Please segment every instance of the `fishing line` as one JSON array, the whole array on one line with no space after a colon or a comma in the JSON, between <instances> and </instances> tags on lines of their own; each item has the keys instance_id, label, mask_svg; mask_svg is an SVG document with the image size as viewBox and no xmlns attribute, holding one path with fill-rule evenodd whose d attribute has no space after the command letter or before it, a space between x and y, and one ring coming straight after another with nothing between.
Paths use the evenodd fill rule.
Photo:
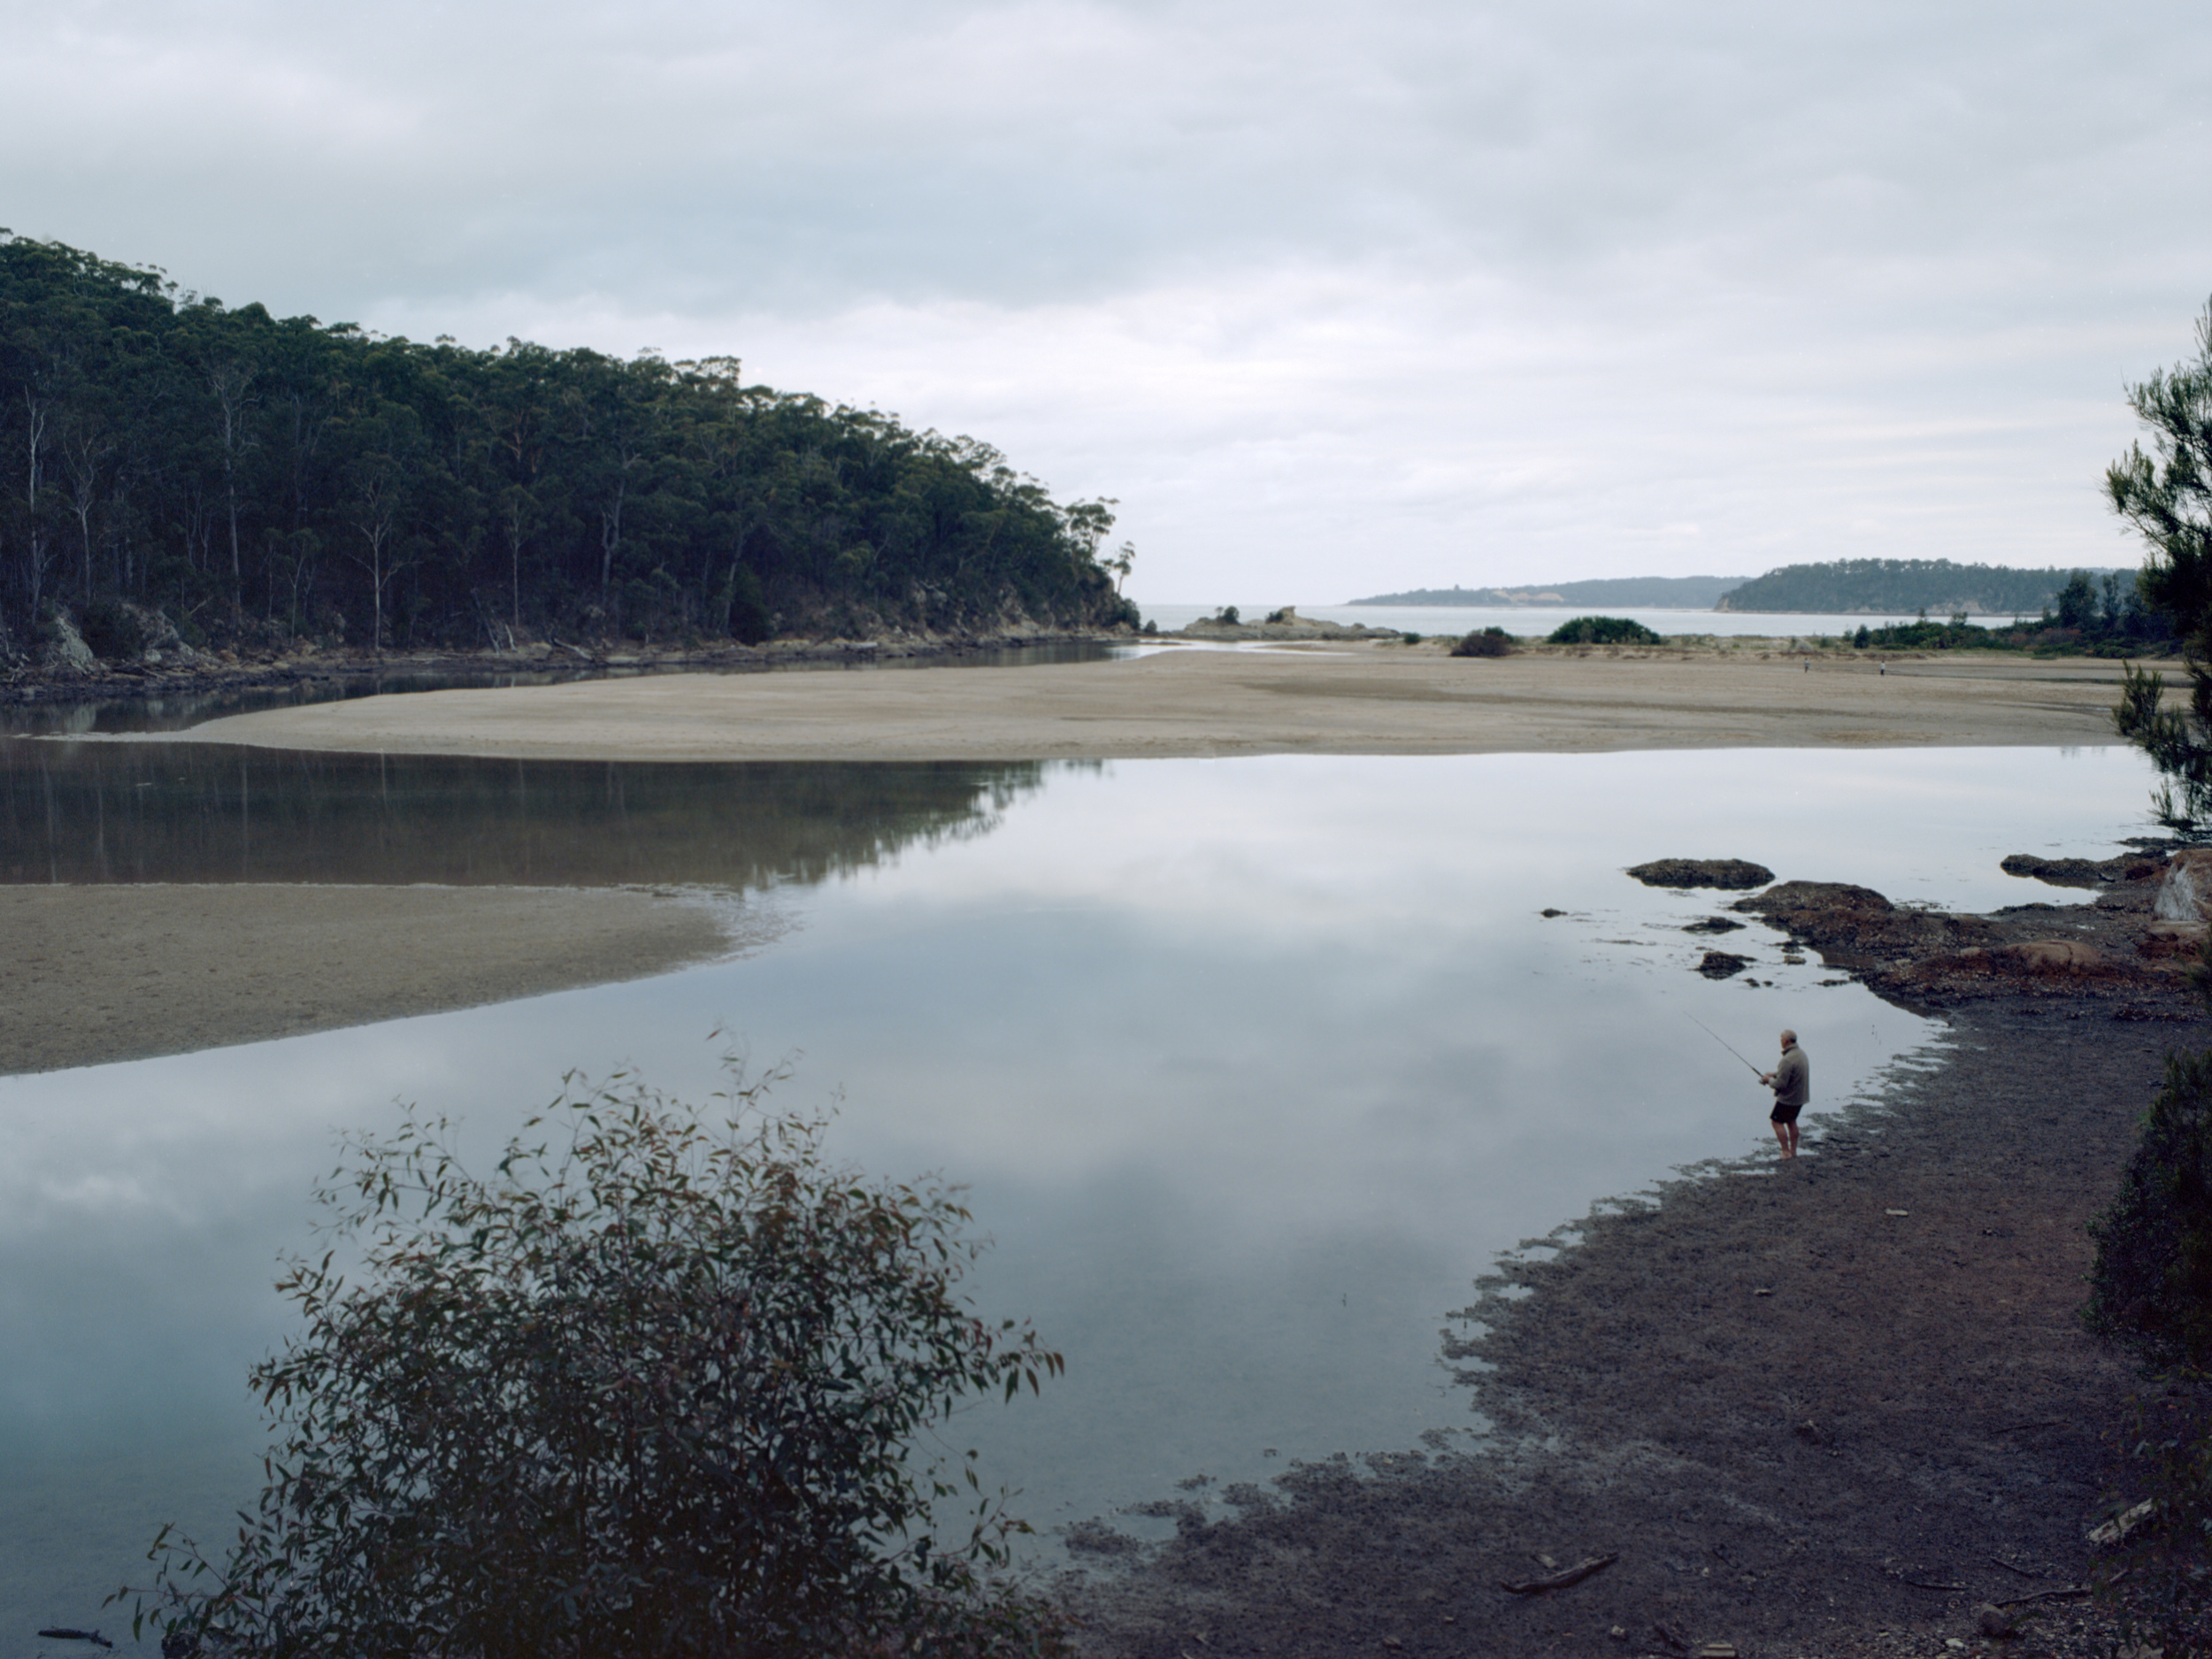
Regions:
<instances>
[{"instance_id":1,"label":"fishing line","mask_svg":"<svg viewBox=\"0 0 2212 1659\"><path fill-rule=\"evenodd\" d=\"M1678 1010L1684 1012L1684 1017L1698 1026L1746 1065L1756 1076L1763 1077L1757 1066L1735 1049L1709 1027L1686 1010Z\"/></svg>"}]
</instances>

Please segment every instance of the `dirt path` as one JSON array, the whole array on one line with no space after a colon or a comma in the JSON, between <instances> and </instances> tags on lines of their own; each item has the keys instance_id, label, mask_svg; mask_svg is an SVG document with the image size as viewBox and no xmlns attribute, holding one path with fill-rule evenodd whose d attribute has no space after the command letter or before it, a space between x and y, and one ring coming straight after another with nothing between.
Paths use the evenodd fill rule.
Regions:
<instances>
[{"instance_id":1,"label":"dirt path","mask_svg":"<svg viewBox=\"0 0 2212 1659\"><path fill-rule=\"evenodd\" d=\"M1360 646L1259 652L1176 649L1132 660L1027 668L942 668L922 673L664 676L485 691L441 691L323 703L217 719L167 740L298 749L511 757L696 761L773 759L1025 760L1290 753L1394 754L1843 746L2009 746L2110 742L2120 664L2090 660L1922 660L1886 673L1859 657L1816 662L1739 651L1542 652L1497 659L1455 659L1425 648Z\"/></svg>"}]
</instances>

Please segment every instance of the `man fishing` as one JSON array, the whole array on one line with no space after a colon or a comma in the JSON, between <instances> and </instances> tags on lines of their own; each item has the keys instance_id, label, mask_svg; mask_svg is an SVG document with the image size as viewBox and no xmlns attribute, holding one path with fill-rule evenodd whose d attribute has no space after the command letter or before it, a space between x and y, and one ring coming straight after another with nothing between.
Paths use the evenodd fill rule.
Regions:
<instances>
[{"instance_id":1,"label":"man fishing","mask_svg":"<svg viewBox=\"0 0 2212 1659\"><path fill-rule=\"evenodd\" d=\"M1775 1070L1760 1075L1760 1082L1774 1090L1774 1103L1770 1118L1785 1159L1793 1159L1797 1156L1799 1142L1798 1118L1809 1095L1809 1064L1793 1031L1786 1029L1779 1033L1781 1057Z\"/></svg>"}]
</instances>

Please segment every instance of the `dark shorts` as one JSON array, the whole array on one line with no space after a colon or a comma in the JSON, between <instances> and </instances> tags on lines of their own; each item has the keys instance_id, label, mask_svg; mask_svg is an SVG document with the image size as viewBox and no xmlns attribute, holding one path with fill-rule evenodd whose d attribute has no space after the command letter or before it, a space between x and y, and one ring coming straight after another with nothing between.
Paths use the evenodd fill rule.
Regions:
<instances>
[{"instance_id":1,"label":"dark shorts","mask_svg":"<svg viewBox=\"0 0 2212 1659\"><path fill-rule=\"evenodd\" d=\"M1802 1108L1802 1103L1786 1105L1777 1102L1770 1113L1770 1123L1794 1125Z\"/></svg>"}]
</instances>

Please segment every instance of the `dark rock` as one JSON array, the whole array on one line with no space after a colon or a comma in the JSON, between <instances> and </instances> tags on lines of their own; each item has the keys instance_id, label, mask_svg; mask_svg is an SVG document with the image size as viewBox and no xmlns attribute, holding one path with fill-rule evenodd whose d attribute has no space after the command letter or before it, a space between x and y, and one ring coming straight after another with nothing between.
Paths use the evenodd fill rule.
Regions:
<instances>
[{"instance_id":1,"label":"dark rock","mask_svg":"<svg viewBox=\"0 0 2212 1659\"><path fill-rule=\"evenodd\" d=\"M2123 879L2134 879L2132 866L2141 866L2148 862L2139 859L2116 859L2096 861L2076 857L2049 859L2017 852L2001 860L2000 868L2007 874L2038 879L2048 884L2072 887L2101 887Z\"/></svg>"},{"instance_id":2,"label":"dark rock","mask_svg":"<svg viewBox=\"0 0 2212 1659\"><path fill-rule=\"evenodd\" d=\"M1625 873L1647 886L1682 888L1715 887L1728 889L1747 889L1764 886L1775 880L1772 872L1761 865L1740 859L1707 860L1663 858L1631 868Z\"/></svg>"},{"instance_id":3,"label":"dark rock","mask_svg":"<svg viewBox=\"0 0 2212 1659\"><path fill-rule=\"evenodd\" d=\"M1746 925L1724 917L1711 917L1685 926L1683 931L1690 934L1715 935L1741 930Z\"/></svg>"},{"instance_id":4,"label":"dark rock","mask_svg":"<svg viewBox=\"0 0 2212 1659\"><path fill-rule=\"evenodd\" d=\"M1567 913L1563 910L1554 908L1547 908L1539 912L1543 918L1555 918Z\"/></svg>"},{"instance_id":5,"label":"dark rock","mask_svg":"<svg viewBox=\"0 0 2212 1659\"><path fill-rule=\"evenodd\" d=\"M1072 1524L1064 1529L1064 1545L1071 1553L1110 1556L1128 1556L1142 1552L1143 1545L1140 1540L1115 1530L1101 1521L1091 1519Z\"/></svg>"},{"instance_id":6,"label":"dark rock","mask_svg":"<svg viewBox=\"0 0 2212 1659\"><path fill-rule=\"evenodd\" d=\"M1732 910L1772 918L1796 912L1840 910L1856 912L1890 912L1896 908L1883 895L1870 889L1847 883L1794 881L1778 884L1763 893L1735 902Z\"/></svg>"},{"instance_id":7,"label":"dark rock","mask_svg":"<svg viewBox=\"0 0 2212 1659\"><path fill-rule=\"evenodd\" d=\"M1748 965L1748 958L1722 951L1708 949L1697 965L1696 972L1708 978L1717 979L1730 978Z\"/></svg>"}]
</instances>

